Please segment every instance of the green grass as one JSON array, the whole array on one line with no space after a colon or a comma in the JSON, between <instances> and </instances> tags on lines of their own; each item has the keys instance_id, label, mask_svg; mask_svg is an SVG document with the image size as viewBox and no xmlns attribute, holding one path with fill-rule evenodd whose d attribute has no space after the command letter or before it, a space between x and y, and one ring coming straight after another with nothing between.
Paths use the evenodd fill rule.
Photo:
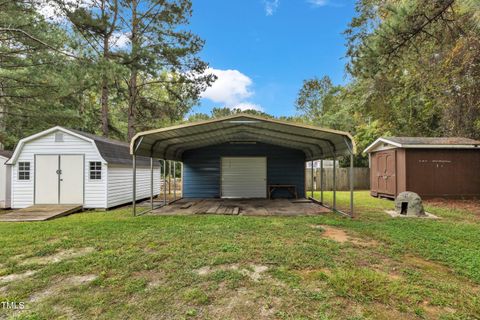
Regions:
<instances>
[{"instance_id":1,"label":"green grass","mask_svg":"<svg viewBox=\"0 0 480 320\"><path fill-rule=\"evenodd\" d=\"M0 310L7 317L26 319L78 318L85 319L141 318L164 319L388 319L422 318L441 319L474 319L480 317L480 221L472 212L429 206L426 210L439 216L442 220L392 219L382 211L393 208L393 202L370 197L367 192L357 192L355 196L357 217L353 220L334 214L312 217L181 216L152 216L132 217L129 208L105 212L87 212L47 222L33 223L0 223L0 277L33 270L37 273L23 279L0 284L0 301L25 301L29 310L19 313L8 310ZM21 263L32 257L48 257L70 249L75 252L84 248L94 248L93 252L51 263ZM355 241L337 242L323 236L323 230L315 225L329 225L345 231ZM349 193L339 192L337 199L340 208L348 208ZM72 276L96 275L93 281L73 284ZM267 267L256 280L252 278L257 265ZM331 199L331 193L325 193L325 200ZM40 295L40 299L30 300Z\"/></svg>"}]
</instances>

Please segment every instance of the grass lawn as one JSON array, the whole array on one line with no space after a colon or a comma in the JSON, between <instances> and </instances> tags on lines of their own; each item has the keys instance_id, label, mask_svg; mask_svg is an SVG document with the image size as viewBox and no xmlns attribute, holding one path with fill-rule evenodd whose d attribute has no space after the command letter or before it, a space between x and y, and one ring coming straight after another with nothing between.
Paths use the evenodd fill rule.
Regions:
<instances>
[{"instance_id":1,"label":"grass lawn","mask_svg":"<svg viewBox=\"0 0 480 320\"><path fill-rule=\"evenodd\" d=\"M440 220L390 218L382 211L393 206L393 202L370 197L367 192L356 192L357 217L353 220L334 214L312 217L175 216L145 216L133 218L128 208L105 212L87 212L47 222L31 223L0 223L0 301L25 302L26 309L21 312L0 308L0 318L37 319L73 318L84 319L382 319L480 319L480 214L450 207L426 206L427 211L439 216ZM348 207L348 193L339 192L339 207Z\"/></svg>"}]
</instances>

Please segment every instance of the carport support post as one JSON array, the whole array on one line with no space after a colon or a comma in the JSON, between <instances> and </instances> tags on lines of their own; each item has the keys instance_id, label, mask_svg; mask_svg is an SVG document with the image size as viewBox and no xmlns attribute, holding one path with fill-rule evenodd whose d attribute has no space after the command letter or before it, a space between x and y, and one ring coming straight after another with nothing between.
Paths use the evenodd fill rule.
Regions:
<instances>
[{"instance_id":1,"label":"carport support post","mask_svg":"<svg viewBox=\"0 0 480 320\"><path fill-rule=\"evenodd\" d=\"M136 156L137 155L133 154L133 189L132 199L133 215L136 216Z\"/></svg>"},{"instance_id":2,"label":"carport support post","mask_svg":"<svg viewBox=\"0 0 480 320\"><path fill-rule=\"evenodd\" d=\"M180 162L180 171L181 169L180 173L181 191L181 196L183 199L183 183L184 167L183 162Z\"/></svg>"},{"instance_id":3,"label":"carport support post","mask_svg":"<svg viewBox=\"0 0 480 320\"><path fill-rule=\"evenodd\" d=\"M174 190L174 200L176 200L176 171L177 163L178 162L174 161L173 174L174 188L173 186Z\"/></svg>"},{"instance_id":4,"label":"carport support post","mask_svg":"<svg viewBox=\"0 0 480 320\"><path fill-rule=\"evenodd\" d=\"M336 155L337 154L333 153L333 210L336 210Z\"/></svg>"},{"instance_id":5,"label":"carport support post","mask_svg":"<svg viewBox=\"0 0 480 320\"><path fill-rule=\"evenodd\" d=\"M354 207L353 203L354 199L354 161L353 152L351 152L350 155L350 199L350 216L353 217L354 215Z\"/></svg>"},{"instance_id":6,"label":"carport support post","mask_svg":"<svg viewBox=\"0 0 480 320\"><path fill-rule=\"evenodd\" d=\"M314 163L312 159L311 161L311 198L314 199L314 167Z\"/></svg>"},{"instance_id":7,"label":"carport support post","mask_svg":"<svg viewBox=\"0 0 480 320\"><path fill-rule=\"evenodd\" d=\"M169 180L168 187L168 193L170 196L171 192L171 186L172 170L172 161L170 161L172 160L168 161L169 165L169 178L168 182Z\"/></svg>"},{"instance_id":8,"label":"carport support post","mask_svg":"<svg viewBox=\"0 0 480 320\"><path fill-rule=\"evenodd\" d=\"M155 209L154 208L153 193L154 193L153 189L154 175L153 176L154 171L153 169L154 165L154 161L152 157L150 159L150 171L151 169L150 176L150 184L151 182L150 189L150 198L151 210Z\"/></svg>"},{"instance_id":9,"label":"carport support post","mask_svg":"<svg viewBox=\"0 0 480 320\"><path fill-rule=\"evenodd\" d=\"M163 205L166 205L166 193L167 189L166 178L166 167L167 161L165 160L163 160L163 186L164 192L163 197L164 195L164 201Z\"/></svg>"},{"instance_id":10,"label":"carport support post","mask_svg":"<svg viewBox=\"0 0 480 320\"><path fill-rule=\"evenodd\" d=\"M324 178L323 171L323 159L321 159L320 162L320 181L321 195L320 202L323 204L324 197L323 196Z\"/></svg>"}]
</instances>

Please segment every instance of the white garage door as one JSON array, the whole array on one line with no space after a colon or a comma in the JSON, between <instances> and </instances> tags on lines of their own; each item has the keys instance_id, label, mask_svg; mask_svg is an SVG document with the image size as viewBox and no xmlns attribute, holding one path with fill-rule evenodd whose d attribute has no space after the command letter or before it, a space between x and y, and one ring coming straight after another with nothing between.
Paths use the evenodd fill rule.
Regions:
<instances>
[{"instance_id":1,"label":"white garage door","mask_svg":"<svg viewBox=\"0 0 480 320\"><path fill-rule=\"evenodd\" d=\"M267 178L267 164L266 157L222 157L222 198L266 198Z\"/></svg>"}]
</instances>

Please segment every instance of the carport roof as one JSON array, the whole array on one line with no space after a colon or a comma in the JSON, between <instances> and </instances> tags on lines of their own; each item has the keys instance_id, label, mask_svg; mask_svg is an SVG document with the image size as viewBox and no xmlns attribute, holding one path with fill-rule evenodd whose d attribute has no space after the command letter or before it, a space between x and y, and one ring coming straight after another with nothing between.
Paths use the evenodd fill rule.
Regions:
<instances>
[{"instance_id":1,"label":"carport roof","mask_svg":"<svg viewBox=\"0 0 480 320\"><path fill-rule=\"evenodd\" d=\"M138 133L131 141L130 150L131 154L170 160L181 160L183 152L192 149L226 143L240 144L245 143L263 143L281 146L300 150L304 152L307 160L330 158L334 156L348 155L356 150L354 142L349 133L307 125L270 119L246 114L238 114L212 120L191 123Z\"/></svg>"}]
</instances>

